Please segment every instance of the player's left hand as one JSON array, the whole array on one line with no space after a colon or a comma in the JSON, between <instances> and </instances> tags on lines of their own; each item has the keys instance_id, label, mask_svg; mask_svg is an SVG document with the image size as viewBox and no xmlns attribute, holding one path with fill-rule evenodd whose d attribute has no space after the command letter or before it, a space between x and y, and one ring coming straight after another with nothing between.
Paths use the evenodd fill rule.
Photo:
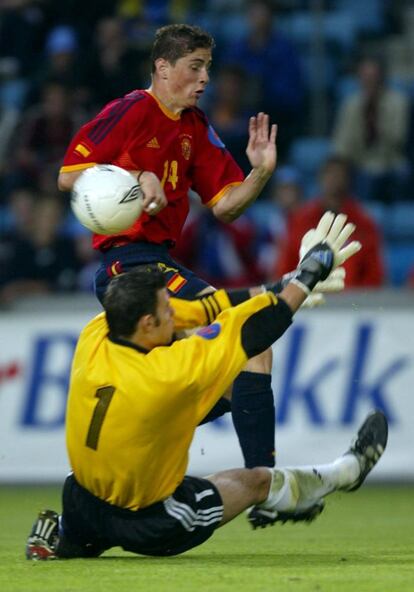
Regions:
<instances>
[{"instance_id":1,"label":"player's left hand","mask_svg":"<svg viewBox=\"0 0 414 592\"><path fill-rule=\"evenodd\" d=\"M246 151L249 161L253 169L258 169L265 174L271 175L275 168L277 160L276 142L277 130L277 125L273 124L270 128L269 134L269 115L262 112L255 116L251 117L249 121L249 139Z\"/></svg>"}]
</instances>

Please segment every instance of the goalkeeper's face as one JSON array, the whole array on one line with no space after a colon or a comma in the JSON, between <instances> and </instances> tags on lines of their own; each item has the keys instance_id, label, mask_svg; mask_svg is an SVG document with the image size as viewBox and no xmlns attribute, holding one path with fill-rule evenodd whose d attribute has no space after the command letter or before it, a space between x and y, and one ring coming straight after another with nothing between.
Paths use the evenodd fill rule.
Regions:
<instances>
[{"instance_id":1,"label":"goalkeeper's face","mask_svg":"<svg viewBox=\"0 0 414 592\"><path fill-rule=\"evenodd\" d=\"M174 311L170 304L168 292L166 288L163 288L158 291L158 295L156 312L154 316L154 321L151 338L155 346L168 345L172 342L174 331Z\"/></svg>"}]
</instances>

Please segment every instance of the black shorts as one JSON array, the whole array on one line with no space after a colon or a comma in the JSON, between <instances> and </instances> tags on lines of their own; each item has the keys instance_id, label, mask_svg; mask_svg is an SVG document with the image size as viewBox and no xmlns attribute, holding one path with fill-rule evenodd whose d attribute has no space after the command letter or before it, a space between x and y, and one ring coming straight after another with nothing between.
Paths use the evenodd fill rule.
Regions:
<instances>
[{"instance_id":1,"label":"black shorts","mask_svg":"<svg viewBox=\"0 0 414 592\"><path fill-rule=\"evenodd\" d=\"M167 246L142 241L118 247L114 247L101 254L101 265L98 269L95 276L95 293L102 304L105 291L112 277L121 273L126 272L138 266L147 264L156 265L165 275L168 290L171 295L180 298L191 299L210 286L207 282L199 278L191 271L176 261L170 256Z\"/></svg>"},{"instance_id":2,"label":"black shorts","mask_svg":"<svg viewBox=\"0 0 414 592\"><path fill-rule=\"evenodd\" d=\"M213 533L221 521L223 514L223 503L216 487L208 480L187 476L171 496L144 509L133 511L116 507L96 497L78 484L72 473L66 479L63 490L63 508L61 524L60 540L57 551L58 556L63 558L86 557L93 557L112 547L119 546L125 550L144 555L159 556L170 556L182 553L205 542Z\"/></svg>"}]
</instances>

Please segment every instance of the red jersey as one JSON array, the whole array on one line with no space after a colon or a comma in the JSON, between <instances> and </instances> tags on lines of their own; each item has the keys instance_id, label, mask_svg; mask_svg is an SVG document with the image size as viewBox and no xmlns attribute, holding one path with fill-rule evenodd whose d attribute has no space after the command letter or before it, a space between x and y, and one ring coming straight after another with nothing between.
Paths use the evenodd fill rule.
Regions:
<instances>
[{"instance_id":1,"label":"red jersey","mask_svg":"<svg viewBox=\"0 0 414 592\"><path fill-rule=\"evenodd\" d=\"M65 155L61 172L79 171L100 164L113 164L128 170L141 170L152 171L160 180L169 204L155 216L150 216L144 212L132 227L118 235L93 235L93 247L99 249L106 249L115 244L143 241L158 243L168 242L174 244L179 237L189 210L188 193L190 187L199 194L203 203L209 207L215 206L230 186L238 185L245 179L242 172L213 129L202 111L196 108L187 109L177 115L172 113L148 91L137 90L106 105L96 117L82 127L73 139Z\"/></svg>"},{"instance_id":2,"label":"red jersey","mask_svg":"<svg viewBox=\"0 0 414 592\"><path fill-rule=\"evenodd\" d=\"M358 287L374 287L382 285L384 278L384 273L381 249L381 239L376 226L367 213L353 198L346 198L342 204L340 211L348 216L348 222L355 223L356 227L351 239L361 241L362 249L343 264L346 271L346 278L345 283L347 288ZM295 269L298 263L299 249L303 235L310 229L316 227L321 217L326 211L320 199L316 199L298 208L288 220L285 237L281 241L280 250L274 275L279 278L284 274L290 272Z\"/></svg>"}]
</instances>

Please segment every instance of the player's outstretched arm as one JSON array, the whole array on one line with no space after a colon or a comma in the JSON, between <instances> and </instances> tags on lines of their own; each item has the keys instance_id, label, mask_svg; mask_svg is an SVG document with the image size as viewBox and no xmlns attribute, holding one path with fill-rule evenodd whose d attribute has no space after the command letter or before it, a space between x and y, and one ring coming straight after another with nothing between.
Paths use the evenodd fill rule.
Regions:
<instances>
[{"instance_id":1,"label":"player's outstretched arm","mask_svg":"<svg viewBox=\"0 0 414 592\"><path fill-rule=\"evenodd\" d=\"M246 152L253 170L240 185L230 188L227 192L212 209L215 216L223 222L231 222L241 215L257 198L276 167L277 156L276 145L277 128L275 124L269 126L269 115L260 112L256 117L251 117L249 123L249 139Z\"/></svg>"}]
</instances>

